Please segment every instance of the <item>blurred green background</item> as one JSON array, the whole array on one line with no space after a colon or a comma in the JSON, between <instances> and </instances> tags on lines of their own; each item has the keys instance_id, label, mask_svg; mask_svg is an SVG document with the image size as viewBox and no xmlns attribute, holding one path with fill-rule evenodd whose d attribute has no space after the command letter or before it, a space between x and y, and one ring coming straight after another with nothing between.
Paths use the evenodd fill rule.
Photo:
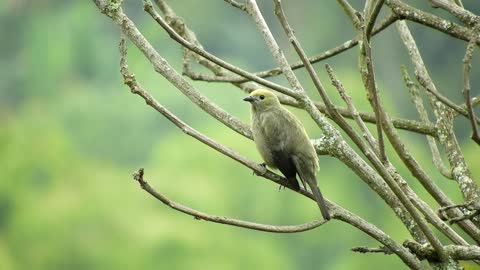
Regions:
<instances>
[{"instance_id":1,"label":"blurred green background","mask_svg":"<svg viewBox=\"0 0 480 270\"><path fill-rule=\"evenodd\" d=\"M152 185L172 199L205 212L269 224L298 224L318 218L318 209L309 201L289 191L278 191L278 185L252 175L251 171L185 135L126 88L118 71L118 50L119 30L90 1L28 0L6 0L0 2L0 57L0 173L0 269L342 269L405 269L400 260L393 256L355 254L348 249L357 245L376 246L380 244L350 226L335 220L313 231L287 235L266 233L199 221L168 208L141 190L131 177L132 171L144 166L147 178ZM196 33L207 50L241 67L254 71L273 67L274 63L252 22L237 10L221 1L199 1L173 0L170 4ZM322 155L319 185L327 197L372 222L401 242L409 236L392 212L363 182L338 161ZM151 66L135 48L130 45L129 64L136 77L160 102L195 128L252 159L261 162L253 143L220 124L194 106L163 78L154 73ZM284 1L290 21L309 54L321 52L353 37L354 32L338 5L332 1ZM461 102L461 65L466 43L421 26L409 24L440 91L457 102ZM393 27L375 38L373 43L374 59L382 95L390 113L400 117L417 118L401 79L399 67L410 62ZM181 68L181 49L142 10L142 1L124 0L124 8L158 50L174 67ZM357 69L357 48L326 62L331 64L358 106L365 111L368 107ZM229 85L193 82L196 87L215 102L245 122L249 122L249 107L241 99L245 94ZM443 179L432 166L424 136L401 132L416 157L442 188L458 203L462 198L454 182ZM470 129L466 121L458 119L456 123L459 139L475 177L479 178L478 147L469 140ZM263 12L289 59L294 62L298 60L275 19L270 1L259 1ZM473 95L479 95L480 65L478 54L474 58L472 73ZM389 148L391 156L412 186L423 196L425 192L410 176ZM304 112L293 110L303 120L313 138L321 134ZM315 66L332 97L340 104L321 64ZM302 69L297 73L307 89L314 89ZM315 99L320 99L314 90L309 90ZM446 12L434 11L447 17Z\"/></svg>"}]
</instances>

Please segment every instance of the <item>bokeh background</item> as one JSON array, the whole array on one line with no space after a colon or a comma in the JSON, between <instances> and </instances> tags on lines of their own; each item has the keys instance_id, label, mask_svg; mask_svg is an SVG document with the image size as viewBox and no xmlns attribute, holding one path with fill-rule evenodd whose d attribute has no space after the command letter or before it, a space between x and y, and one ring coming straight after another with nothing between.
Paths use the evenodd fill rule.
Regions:
<instances>
[{"instance_id":1,"label":"bokeh background","mask_svg":"<svg viewBox=\"0 0 480 270\"><path fill-rule=\"evenodd\" d=\"M289 191L278 191L278 185L252 175L251 171L185 135L126 88L118 71L118 52L119 30L90 1L28 0L0 0L0 86L0 269L324 269L405 269L400 260L393 256L355 254L348 249L357 245L376 246L380 245L348 225L334 221L313 231L287 235L265 233L199 221L168 208L141 190L131 177L133 170L144 166L149 183L172 199L205 212L269 224L298 224L318 218L318 209L309 201ZM274 63L253 23L242 13L221 1L199 1L171 0L170 4L194 31L207 50L245 69L256 71L274 67ZM409 236L392 212L360 179L339 162L322 155L319 184L327 197L372 222L401 242ZM162 77L158 76L139 51L130 45L129 65L141 83L163 104L195 128L254 160L260 160L253 143L220 124L194 106ZM290 21L309 54L314 54L336 46L354 36L353 29L335 1L284 1ZM428 68L440 91L458 103L462 102L462 59L466 43L421 26L409 23ZM411 65L394 27L375 37L373 42L374 58L382 97L391 115L418 119L400 75L400 64ZM181 49L143 12L141 1L124 0L126 11L163 56L175 67L181 68ZM332 65L359 108L368 109L357 67L357 47L340 56L326 61ZM193 82L198 90L245 122L249 122L249 107L241 99L245 94L229 85ZM444 179L433 168L424 136L401 132L412 152L442 188L457 202L462 202L456 183ZM466 120L458 119L456 125L460 143L475 177L480 177L477 146L469 140L470 129ZM271 1L259 1L263 12L289 59L294 62L298 61L275 18ZM473 94L478 96L480 83L480 59L478 54L474 57L472 74ZM303 120L311 137L318 137L320 132L304 112L292 109ZM389 149L391 157L412 186L423 196L424 192ZM342 106L320 63L315 66L331 96ZM319 99L303 70L296 72L313 97ZM478 14L480 10L474 1L463 1ZM432 10L442 16L449 17L444 11ZM286 83L282 78L275 78L278 83ZM432 12L428 5L419 6Z\"/></svg>"}]
</instances>

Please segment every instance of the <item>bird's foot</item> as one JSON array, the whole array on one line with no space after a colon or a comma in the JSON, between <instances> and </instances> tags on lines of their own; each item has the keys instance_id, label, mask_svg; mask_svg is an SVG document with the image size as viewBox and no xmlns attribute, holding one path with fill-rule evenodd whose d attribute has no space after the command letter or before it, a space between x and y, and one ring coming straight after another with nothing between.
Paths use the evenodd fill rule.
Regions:
<instances>
[{"instance_id":1,"label":"bird's foot","mask_svg":"<svg viewBox=\"0 0 480 270\"><path fill-rule=\"evenodd\" d=\"M280 184L278 188L278 191L281 191L283 187L284 191L286 188L286 186L281 184Z\"/></svg>"},{"instance_id":2,"label":"bird's foot","mask_svg":"<svg viewBox=\"0 0 480 270\"><path fill-rule=\"evenodd\" d=\"M267 167L266 163L262 162L264 163L260 163L257 165L262 166L266 171ZM254 175L259 175L254 171L251 173Z\"/></svg>"}]
</instances>

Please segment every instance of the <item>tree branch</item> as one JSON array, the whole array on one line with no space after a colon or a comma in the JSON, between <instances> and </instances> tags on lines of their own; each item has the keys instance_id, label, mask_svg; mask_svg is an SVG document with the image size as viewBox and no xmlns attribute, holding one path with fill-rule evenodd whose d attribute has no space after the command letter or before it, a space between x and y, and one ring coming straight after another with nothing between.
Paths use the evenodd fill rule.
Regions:
<instances>
[{"instance_id":1,"label":"tree branch","mask_svg":"<svg viewBox=\"0 0 480 270\"><path fill-rule=\"evenodd\" d=\"M438 239L433 234L421 216L416 211L412 203L411 203L398 185L383 166L380 161L376 159L376 156L370 156L366 155L374 164L376 168L385 180L387 184L407 210L413 219L418 225L421 230L440 255L442 256L442 260L447 260L443 250L442 245ZM280 22L290 41L305 65L314 84L327 105L327 108L331 108L328 104L330 103L323 87L311 64L309 63L303 50L300 44L297 40L292 29L288 23L283 11L280 0L274 0L275 6L275 12ZM355 142L361 144L363 150L367 153L369 152L364 142L362 140ZM338 118L340 123L344 123L345 120L340 116ZM332 110L331 113L334 115L339 115ZM343 124L342 127L347 127L351 129L348 125ZM357 137L355 133L355 138Z\"/></svg>"},{"instance_id":2,"label":"tree branch","mask_svg":"<svg viewBox=\"0 0 480 270\"><path fill-rule=\"evenodd\" d=\"M329 51L322 53L323 57L330 57L356 45L361 40L363 56L361 66L365 87L369 92L371 104L376 114L358 112L331 69L327 69L332 80L347 105L343 108L335 106L328 96L312 65L314 57L309 58L296 38L281 7L281 0L274 0L276 14L302 63L290 65L278 45L257 5L256 0L247 0L246 4L231 0L225 2L248 13L255 22L278 66L264 74L247 72L205 51L195 35L163 0L154 0L165 16L161 17L154 9L150 0L144 0L144 9L170 36L173 40L182 46L184 74L192 78L221 80L229 82L247 92L257 88L257 83L276 90L282 104L298 107L309 114L322 131L322 137L312 141L317 153L331 155L349 167L383 199L399 218L417 243L431 243L420 248L405 248L375 226L330 201L327 202L333 218L350 224L380 242L385 247L376 249L362 248L366 252L393 252L412 269L423 269L416 256L427 259L434 269L450 266L459 270L459 264L454 261L458 252L471 255L469 260L477 260L476 249L471 250L469 244L435 213L431 207L416 194L385 155L383 143L375 141L365 124L367 120L376 124L381 142L383 131L402 160L445 210L451 223L457 222L476 242L480 244L480 230L474 223L480 224L480 192L466 164L453 131L453 120L457 112L473 120L472 125L480 121L473 113L473 106L480 102L479 98L470 98L469 71L473 51L480 42L466 27L459 26L430 14L410 14L398 10L398 5L411 10L417 10L397 0L367 0L364 9L365 25L363 33L349 43L343 43L336 52ZM414 63L418 80L424 86L431 100L437 120L436 126L430 122L419 96L411 94L422 121L399 119L392 121L382 105L376 86L369 42L376 30L381 31L397 19L398 14L415 21L414 17L423 16L417 20L435 28L447 26L437 24L446 21L449 27L443 31L461 39L465 28L470 40L464 60L465 104L457 105L437 92L422 62ZM167 63L123 12L120 0L93 0L102 12L112 19L152 64L155 70L168 80L197 106L228 127L245 137L251 138L251 132L249 127L205 97ZM434 183L410 154L396 132L396 127L438 137L445 150L452 169L451 175L458 183L467 207L453 207L453 203ZM123 37L120 46L120 64L125 83L150 106L160 113L185 133L213 149L251 169L258 175L291 189L284 178L251 161L237 152L222 145L194 129L165 108L138 84L133 74L128 71L125 41ZM279 226L262 224L213 215L190 208L173 201L153 189L144 178L143 169L136 173L135 178L144 189L163 203L176 210L204 220L256 230L281 233L300 232L313 229L324 224L322 220L291 226ZM305 68L325 103L313 102L304 90L294 72L295 65ZM448 177L448 169L443 166L434 138L427 137L435 164ZM384 2L394 11L380 26L372 29ZM292 88L285 87L261 78L259 74L265 77L284 74ZM351 139L367 159L362 158L347 142L338 128L332 125L323 113L332 119ZM456 245L443 246L426 222L430 223ZM361 17L347 1L339 0L355 23L355 17L361 22ZM465 9L446 5L442 7L456 16L469 15ZM343 116L354 118L364 135L364 141ZM212 72L213 76L195 72L193 66L194 61ZM303 188L297 192L312 199L312 194ZM417 90L411 81L412 93ZM420 75L418 69L426 72ZM442 262L437 264L439 258Z\"/></svg>"},{"instance_id":3,"label":"tree branch","mask_svg":"<svg viewBox=\"0 0 480 270\"><path fill-rule=\"evenodd\" d=\"M382 128L382 124L384 115L382 115L379 108L379 104L378 89L376 85L375 76L373 69L373 60L371 54L371 49L367 32L365 25L362 23L361 31L362 41L359 57L360 71L363 83L367 92L367 96L375 115L377 122L376 124L377 132L378 156L383 163L386 163L387 159L385 148ZM366 3L373 3L373 0L370 1Z\"/></svg>"},{"instance_id":4,"label":"tree branch","mask_svg":"<svg viewBox=\"0 0 480 270\"><path fill-rule=\"evenodd\" d=\"M375 139L371 133L366 126L364 122L360 117L358 110L355 107L350 96L346 92L343 86L334 73L330 65L326 64L325 66L328 74L331 80L333 86L335 86L341 97L347 105L348 109L352 114L355 121L359 127L362 132L363 137L366 139L372 149L378 153L378 146Z\"/></svg>"},{"instance_id":5,"label":"tree branch","mask_svg":"<svg viewBox=\"0 0 480 270\"><path fill-rule=\"evenodd\" d=\"M212 215L193 209L171 200L164 195L158 192L152 187L148 183L144 178L144 169L142 168L133 174L133 179L140 184L141 188L166 205L173 209L191 216L198 220L202 220L249 229L267 232L278 233L295 233L302 232L314 229L326 223L326 221L322 219L298 225L289 225L283 226L262 224L246 221L225 217Z\"/></svg>"},{"instance_id":6,"label":"tree branch","mask_svg":"<svg viewBox=\"0 0 480 270\"><path fill-rule=\"evenodd\" d=\"M426 110L424 106L417 87L411 80L408 74L408 72L405 66L402 66L402 70L403 78L409 90L412 101L414 104L422 122L429 123L428 115ZM443 162L436 144L435 138L428 136L426 136L427 141L433 158L433 163L440 173L444 176L449 179L453 179L452 172L451 174L451 169L447 168Z\"/></svg>"},{"instance_id":7,"label":"tree branch","mask_svg":"<svg viewBox=\"0 0 480 270\"><path fill-rule=\"evenodd\" d=\"M381 247L374 248L363 246L357 246L359 247L355 247L351 248L351 251L361 253L382 253L386 255L388 255L393 254L391 250L383 246Z\"/></svg>"},{"instance_id":8,"label":"tree branch","mask_svg":"<svg viewBox=\"0 0 480 270\"><path fill-rule=\"evenodd\" d=\"M432 4L449 12L456 17L465 24L470 26L474 26L478 21L478 16L467 10L465 10L462 6L443 0L429 0Z\"/></svg>"},{"instance_id":9,"label":"tree branch","mask_svg":"<svg viewBox=\"0 0 480 270\"><path fill-rule=\"evenodd\" d=\"M446 245L445 250L449 257L454 260L480 260L480 247L476 246L466 246ZM406 240L403 245L408 248L411 252L415 254L421 259L428 259L437 260L440 258L436 252L431 246L427 245L423 245L416 242L410 240Z\"/></svg>"},{"instance_id":10,"label":"tree branch","mask_svg":"<svg viewBox=\"0 0 480 270\"><path fill-rule=\"evenodd\" d=\"M478 260L480 257L480 247L474 246L468 246L446 245L445 249L449 257L454 260ZM408 248L411 252L415 254L421 259L438 260L439 258L435 251L431 246L427 245L423 245L413 241L407 239L403 245ZM362 246L351 248L352 251L362 253L383 253L387 255L392 254L391 250L383 246L381 247L374 248Z\"/></svg>"},{"instance_id":11,"label":"tree branch","mask_svg":"<svg viewBox=\"0 0 480 270\"><path fill-rule=\"evenodd\" d=\"M468 243L438 217L430 207L422 200L416 194L408 185L404 179L398 173L392 164L389 162L385 164L391 172L390 173L399 185L402 186L406 194L418 210L421 211L429 223L433 224L437 229L443 233L456 244L464 245L468 245ZM338 80L329 65L327 63L326 67L333 84L337 87L343 98L352 112L352 114L356 114L356 109L350 99L342 85ZM367 138L367 141L374 140L373 137L361 119L357 118L356 121L365 137ZM443 197L447 198L430 179L430 185L434 185L434 191L440 192ZM370 143L373 147L376 143Z\"/></svg>"},{"instance_id":12,"label":"tree branch","mask_svg":"<svg viewBox=\"0 0 480 270\"><path fill-rule=\"evenodd\" d=\"M212 148L252 169L259 175L278 183L282 184L291 189L286 183L285 179L277 175L270 172L260 165L252 163L234 152L218 144L202 134L190 127L167 110L162 106L147 92L137 83L134 75L128 71L128 66L126 62L126 50L125 41L123 37L120 43L121 65L121 72L124 78L124 82L129 86L132 92L144 98L148 105L154 108L183 131L189 135L194 137ZM327 200L327 203L332 214L332 218L343 221L359 229L393 250L408 265L413 269L421 269L421 263L404 248L375 226L337 205L333 204ZM317 224L316 222L295 226L285 226L273 228L269 225L259 224L209 215L173 202L152 189L143 179L143 168L134 176L144 189L162 202L171 207L182 212L210 221L248 228L267 231L280 230L274 232L288 232L285 230L294 230L313 229ZM304 189L301 189L297 192L314 200L313 195ZM325 221L320 221L317 227L323 224Z\"/></svg>"},{"instance_id":13,"label":"tree branch","mask_svg":"<svg viewBox=\"0 0 480 270\"><path fill-rule=\"evenodd\" d=\"M199 55L232 72L249 79L254 81L260 84L280 92L287 95L294 97L299 97L296 93L290 89L266 80L256 76L237 67L228 63L213 55L207 52L198 46L195 45L186 40L181 36L166 23L164 19L156 12L150 0L144 0L144 9L147 13L151 15L154 20L169 34L172 39L180 44L184 47Z\"/></svg>"},{"instance_id":14,"label":"tree branch","mask_svg":"<svg viewBox=\"0 0 480 270\"><path fill-rule=\"evenodd\" d=\"M470 32L468 28L459 25L434 15L415 8L408 5L404 3L399 0L386 0L385 2L387 6L389 6L393 13L397 15L399 18L404 19L418 23L437 30L447 34L455 38L462 39L460 40L470 41ZM480 41L476 43L480 46Z\"/></svg>"},{"instance_id":15,"label":"tree branch","mask_svg":"<svg viewBox=\"0 0 480 270\"><path fill-rule=\"evenodd\" d=\"M247 10L246 5L244 4L239 3L233 0L223 0L227 3L233 6L234 7L246 12Z\"/></svg>"},{"instance_id":16,"label":"tree branch","mask_svg":"<svg viewBox=\"0 0 480 270\"><path fill-rule=\"evenodd\" d=\"M337 55L346 51L356 46L359 42L359 37L347 41L337 46L317 55L313 56L309 58L309 62L313 64L327 59ZM195 80L200 80L210 82L234 82L239 83L246 82L249 80L238 76L211 76L203 74L197 77L191 78ZM397 20L397 15L391 14L385 18L378 26L373 29L372 36L376 35L387 28ZM272 69L261 71L253 74L259 77L264 78L272 77L277 76L283 74L280 68L277 67ZM290 65L292 70L294 70L305 67L302 61Z\"/></svg>"},{"instance_id":17,"label":"tree branch","mask_svg":"<svg viewBox=\"0 0 480 270\"><path fill-rule=\"evenodd\" d=\"M361 26L361 23L359 18L357 15L359 12L353 8L347 0L337 0L337 1L344 11L348 18L349 18L356 29L359 30Z\"/></svg>"},{"instance_id":18,"label":"tree branch","mask_svg":"<svg viewBox=\"0 0 480 270\"><path fill-rule=\"evenodd\" d=\"M463 94L472 130L472 134L471 138L480 146L480 135L478 129L477 121L475 121L476 117L473 108L472 101L470 95L471 86L470 85L470 75L471 63L473 56L474 51L476 48L476 42L480 33L480 19L476 19L477 22L475 26L472 30L472 37L467 47L463 61L463 79L464 83Z\"/></svg>"},{"instance_id":19,"label":"tree branch","mask_svg":"<svg viewBox=\"0 0 480 270\"><path fill-rule=\"evenodd\" d=\"M265 41L280 69L287 80L294 90L299 93L304 91L304 90L299 81L295 75L286 58L269 29L267 24L261 13L255 0L247 0L247 11L254 21L258 29L262 35Z\"/></svg>"},{"instance_id":20,"label":"tree branch","mask_svg":"<svg viewBox=\"0 0 480 270\"><path fill-rule=\"evenodd\" d=\"M444 147L450 164L452 168L452 175L458 184L466 202L475 202L480 203L480 190L475 182L472 178L471 173L466 163L453 130L453 115L452 110L446 108L442 103L437 101L435 97L431 96L431 102L436 116L440 142ZM426 69L415 42L405 22L400 20L396 25L401 38L410 56L412 62L415 67L415 74L432 89L436 89ZM468 223L459 223L466 232L480 244L480 230L474 224ZM456 211L452 213L456 216L462 214ZM451 205L454 203L442 204L444 206Z\"/></svg>"},{"instance_id":21,"label":"tree branch","mask_svg":"<svg viewBox=\"0 0 480 270\"><path fill-rule=\"evenodd\" d=\"M370 39L372 32L373 27L383 5L385 1L383 0L372 0L366 2L364 10L364 15L366 20L365 29L365 35L368 41Z\"/></svg>"}]
</instances>

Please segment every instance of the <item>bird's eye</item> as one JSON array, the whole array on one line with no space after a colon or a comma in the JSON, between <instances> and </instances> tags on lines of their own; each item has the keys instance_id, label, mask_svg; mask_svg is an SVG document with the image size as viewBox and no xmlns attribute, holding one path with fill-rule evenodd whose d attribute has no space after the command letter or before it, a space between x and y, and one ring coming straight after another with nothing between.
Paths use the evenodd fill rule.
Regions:
<instances>
[{"instance_id":1,"label":"bird's eye","mask_svg":"<svg viewBox=\"0 0 480 270\"><path fill-rule=\"evenodd\" d=\"M264 100L265 96L263 95L261 95L258 97L262 100Z\"/></svg>"}]
</instances>

